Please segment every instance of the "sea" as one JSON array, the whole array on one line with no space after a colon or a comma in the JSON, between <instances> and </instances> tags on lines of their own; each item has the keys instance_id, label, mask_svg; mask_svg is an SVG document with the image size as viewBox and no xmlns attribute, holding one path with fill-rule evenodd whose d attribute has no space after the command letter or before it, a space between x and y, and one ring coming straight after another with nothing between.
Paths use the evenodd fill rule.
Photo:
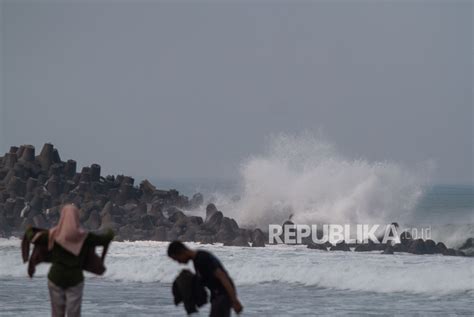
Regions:
<instances>
[{"instance_id":1,"label":"sea","mask_svg":"<svg viewBox=\"0 0 474 317\"><path fill-rule=\"evenodd\" d=\"M411 166L389 160L376 161L345 156L333 144L313 135L289 135L281 134L270 139L266 150L241 161L235 181L208 179L167 179L160 177L146 177L160 189L174 188L189 197L198 192L203 193L204 205L184 213L205 217L206 204L213 203L225 216L234 218L241 227L267 229L269 224L281 224L290 217L296 224L389 224L395 222L402 228L430 228L431 239L444 242L448 247L458 248L469 238L474 237L474 184L441 184L433 180L437 169L430 161ZM474 316L474 257L454 257L439 255L418 255L399 253L386 256L378 252L330 252L309 249L302 245L268 245L264 248L225 247L221 245L204 245L189 243L189 247L211 251L220 259L234 281L244 309L243 316ZM83 309L83 316L185 316L184 307L172 304L171 283L182 269L193 267L178 265L166 256L167 242L138 241L134 242L112 242L106 261L107 271L103 277L86 275ZM27 278L26 267L21 260L19 238L0 239L0 316L48 316L50 312L46 277L49 265L41 265L33 279ZM209 304L201 309L199 316L208 316Z\"/></svg>"},{"instance_id":2,"label":"sea","mask_svg":"<svg viewBox=\"0 0 474 317\"><path fill-rule=\"evenodd\" d=\"M300 245L268 245L264 248L225 247L219 244L209 245L189 243L192 248L209 250L218 257L234 280L244 309L242 316L474 316L474 258L407 254L383 255L376 251L362 253L312 250ZM185 316L184 306L174 306L171 290L172 282L182 269L193 269L191 265L180 265L170 260L166 255L167 242L139 241L135 242L113 242L106 260L107 270L104 276L98 277L87 274L82 308L83 316ZM30 279L21 260L19 238L0 239L0 316L50 316L50 307L47 286L48 264L40 265L34 278ZM474 185L436 185L426 189L415 207L413 222L422 223L431 222L434 235L439 228L446 239L451 237L450 246L455 247L468 237L473 237ZM199 188L208 199L220 200L210 194L216 190L208 183L209 190ZM181 191L187 194L194 192L191 184L181 185ZM208 316L209 305L205 305L196 316ZM203 215L204 209L187 212ZM172 187L180 188L179 181Z\"/></svg>"}]
</instances>

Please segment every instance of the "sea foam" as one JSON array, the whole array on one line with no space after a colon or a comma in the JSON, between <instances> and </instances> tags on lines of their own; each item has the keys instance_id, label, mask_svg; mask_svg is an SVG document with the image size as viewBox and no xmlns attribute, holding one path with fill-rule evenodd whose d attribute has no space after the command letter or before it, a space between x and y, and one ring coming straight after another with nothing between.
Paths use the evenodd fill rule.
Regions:
<instances>
[{"instance_id":1,"label":"sea foam","mask_svg":"<svg viewBox=\"0 0 474 317\"><path fill-rule=\"evenodd\" d=\"M400 292L436 295L463 293L467 292L474 295L474 264L472 258L448 257L437 255L422 256L405 254L393 255L382 255L377 253L327 252L307 249L303 246L268 246L264 248L250 248L230 247L190 244L192 247L205 248L218 256L238 285L253 285L265 283L285 283L300 287L317 287L346 290L383 293ZM171 283L180 270L187 267L171 261L166 255L167 243L163 242L139 241L141 242L113 242L106 260L107 271L104 277L97 277L113 280L129 282L147 282ZM26 266L21 263L18 239L0 239L0 278L11 277L26 277ZM48 265L40 265L35 278L45 278ZM88 278L97 278L92 276L88 274ZM187 265L191 270L193 265Z\"/></svg>"}]
</instances>

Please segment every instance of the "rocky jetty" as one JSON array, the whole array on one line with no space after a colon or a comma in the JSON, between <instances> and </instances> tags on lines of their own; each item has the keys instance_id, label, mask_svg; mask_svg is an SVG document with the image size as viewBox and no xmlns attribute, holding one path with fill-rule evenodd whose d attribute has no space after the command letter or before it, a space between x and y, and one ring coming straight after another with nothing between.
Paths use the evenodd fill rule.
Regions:
<instances>
[{"instance_id":1,"label":"rocky jetty","mask_svg":"<svg viewBox=\"0 0 474 317\"><path fill-rule=\"evenodd\" d=\"M93 164L79 169L75 160L62 161L58 150L51 143L45 143L38 155L32 145L12 146L7 153L0 157L0 237L21 236L28 225L45 228L49 228L58 222L61 205L65 203L73 203L80 208L81 221L88 230L99 231L109 228L115 230L117 240L145 240L168 241L177 240L207 243L222 243L226 246L264 247L268 242L268 233L258 229L241 228L235 220L228 217L212 203L207 205L204 218L187 214L185 210L196 210L204 205L204 197L199 192L189 199L174 189L166 190L156 188L149 180L143 180L137 186L133 177L122 175L114 175L102 176L100 164ZM444 243L430 240L413 239L407 231L400 234L400 243L393 245L377 244L370 242L366 244L348 244L343 241L335 245L328 244L314 244L309 237L301 241L311 249L330 251L353 251L357 252L380 251L384 254L392 254L402 252L417 254L438 254L455 256L474 255L474 243L471 237L458 250L447 248ZM295 231L291 217L283 223L283 228L289 226L289 231ZM322 233L318 232L317 237L321 238Z\"/></svg>"},{"instance_id":2,"label":"rocky jetty","mask_svg":"<svg viewBox=\"0 0 474 317\"><path fill-rule=\"evenodd\" d=\"M80 209L81 221L87 229L94 231L112 227L116 232L117 240L147 240L170 241L175 239L205 243L219 242L231 246L247 246L264 247L267 236L259 229L252 230L241 228L234 219L227 217L212 204L207 205L205 218L186 215L184 211L198 208L204 203L202 195L198 193L190 198L180 194L176 189L165 190L159 189L147 180L143 180L137 186L133 177L122 175L101 176L101 165L95 164L78 169L76 161L70 159L66 161L61 160L58 149L48 142L42 148L38 155L35 151L35 147L31 145L12 146L8 152L0 158L0 237L21 236L25 228L30 225L47 228L55 224L59 218L60 206L65 203L75 203Z\"/></svg>"},{"instance_id":3,"label":"rocky jetty","mask_svg":"<svg viewBox=\"0 0 474 317\"><path fill-rule=\"evenodd\" d=\"M468 238L459 249L461 251L467 255L468 256L474 256L474 238Z\"/></svg>"},{"instance_id":4,"label":"rocky jetty","mask_svg":"<svg viewBox=\"0 0 474 317\"><path fill-rule=\"evenodd\" d=\"M445 243L439 242L437 243L430 239L425 240L421 239L412 239L412 238L409 232L402 232L399 243L393 245L388 243L375 243L370 240L366 243L360 244L346 244L343 240L334 245L328 242L321 244L316 244L312 242L307 243L308 249L313 249L327 251L350 251L359 252L382 251L381 254L409 253L421 255L426 255L437 254L449 256L473 256L472 248L473 238L469 238L458 250L446 247Z\"/></svg>"}]
</instances>

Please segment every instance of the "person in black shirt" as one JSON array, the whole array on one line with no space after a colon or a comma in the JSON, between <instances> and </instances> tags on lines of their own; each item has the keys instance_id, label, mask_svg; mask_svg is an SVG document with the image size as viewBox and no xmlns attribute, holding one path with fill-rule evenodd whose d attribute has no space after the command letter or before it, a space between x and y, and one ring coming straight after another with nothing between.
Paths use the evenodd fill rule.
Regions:
<instances>
[{"instance_id":1,"label":"person in black shirt","mask_svg":"<svg viewBox=\"0 0 474 317\"><path fill-rule=\"evenodd\" d=\"M237 297L236 290L233 282L219 260L209 252L201 250L192 250L188 248L180 241L173 241L168 248L168 256L174 260L183 264L187 263L191 260L193 261L196 273L201 279L202 283L211 291L211 306L210 317L225 317L230 316L231 306L236 313L240 313L243 308Z\"/></svg>"}]
</instances>

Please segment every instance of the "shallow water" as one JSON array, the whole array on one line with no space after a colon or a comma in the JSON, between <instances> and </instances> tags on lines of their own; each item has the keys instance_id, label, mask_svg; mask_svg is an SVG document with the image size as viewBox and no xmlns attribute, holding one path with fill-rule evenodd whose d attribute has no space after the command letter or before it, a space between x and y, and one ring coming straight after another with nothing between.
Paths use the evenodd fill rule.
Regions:
<instances>
[{"instance_id":1,"label":"shallow water","mask_svg":"<svg viewBox=\"0 0 474 317\"><path fill-rule=\"evenodd\" d=\"M245 307L245 316L286 316L383 315L390 316L422 315L439 316L472 315L474 298L474 258L469 258L402 254L398 255L382 255L377 253L329 252L310 250L300 246L272 246L261 249L202 245L191 245L208 249L220 258L237 284L239 295ZM82 313L86 316L147 316L151 315L168 316L185 316L183 306L174 307L171 293L171 282L183 267L169 260L165 255L167 243L142 241L113 243L107 261L108 270L104 277L87 276ZM35 278L31 280L26 276L26 267L21 263L18 239L0 239L0 304L2 316L20 316L32 314L43 316L50 314L46 282L47 265L41 265ZM200 315L206 316L209 308L205 306Z\"/></svg>"},{"instance_id":2,"label":"shallow water","mask_svg":"<svg viewBox=\"0 0 474 317\"><path fill-rule=\"evenodd\" d=\"M387 316L434 315L443 316L472 314L472 295L454 295L438 296L416 295L400 293L389 294L369 292L357 292L287 284L274 282L251 286L245 285L238 288L241 300L245 307L244 316L325 316L343 315L350 316L383 315ZM172 304L171 285L167 283L151 282L146 283L110 281L106 279L87 279L83 303L83 316L185 316L183 306L176 307ZM16 278L14 279L1 279L2 289L2 316L21 316L33 313L37 316L47 316L49 312L48 296L45 279L36 279L32 281ZM209 304L197 315L207 316ZM5 289L17 291L7 293Z\"/></svg>"}]
</instances>

